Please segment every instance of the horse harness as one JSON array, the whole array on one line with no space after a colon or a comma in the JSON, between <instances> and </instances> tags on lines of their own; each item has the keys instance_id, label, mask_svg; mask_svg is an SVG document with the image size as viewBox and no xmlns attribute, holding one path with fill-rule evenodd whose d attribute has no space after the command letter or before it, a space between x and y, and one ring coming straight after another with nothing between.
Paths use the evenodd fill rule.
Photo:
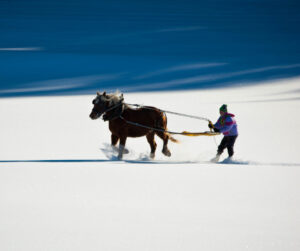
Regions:
<instances>
[{"instance_id":1,"label":"horse harness","mask_svg":"<svg viewBox=\"0 0 300 251\"><path fill-rule=\"evenodd\" d=\"M154 109L152 108L143 106L136 104L130 104L124 103L122 98L117 104L116 104L111 107L107 108L104 112L103 119L105 121L110 121L119 118L126 122L128 124L144 128L151 130L156 131L173 134L189 136L199 136L203 135L208 136L214 136L219 134L220 133L210 131L210 132L191 133L186 131L180 132L167 131L167 130L161 128L157 128L151 127L145 125L130 121L126 119L122 116L122 114L128 105L139 107L143 107L147 109ZM158 109L160 111L164 113L169 113L177 115L182 116L188 117L201 120L205 120L209 122L209 123L213 123L211 121L206 118L178 113L169 111L166 111ZM117 110L110 115L108 117L107 112L111 111L119 107L121 108Z\"/></svg>"},{"instance_id":2,"label":"horse harness","mask_svg":"<svg viewBox=\"0 0 300 251\"><path fill-rule=\"evenodd\" d=\"M125 103L124 105L123 100L120 100L118 103L108 108L104 111L103 119L104 121L108 121L113 120L119 118L125 109ZM110 111L113 111L113 112L109 115L106 113ZM112 110L116 110L114 111ZM119 109L116 109L117 108Z\"/></svg>"}]
</instances>

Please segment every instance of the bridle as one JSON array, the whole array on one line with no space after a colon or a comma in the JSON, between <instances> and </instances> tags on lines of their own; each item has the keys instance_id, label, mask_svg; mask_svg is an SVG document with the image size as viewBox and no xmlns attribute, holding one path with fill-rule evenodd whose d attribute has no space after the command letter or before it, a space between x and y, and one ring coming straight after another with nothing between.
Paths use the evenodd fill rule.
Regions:
<instances>
[{"instance_id":1,"label":"bridle","mask_svg":"<svg viewBox=\"0 0 300 251\"><path fill-rule=\"evenodd\" d=\"M100 118L101 114L104 121L116 119L116 118L120 117L123 112L124 108L123 107L124 103L123 102L124 99L123 98L119 100L118 103L115 104L111 106L106 108L105 110L100 112L96 109L95 108L93 109L96 113L98 116L101 112ZM107 112L113 111L115 109L121 106L122 106L122 108L121 108L119 113L115 114L117 115L111 114L113 115L108 117ZM97 104L96 102L95 104Z\"/></svg>"}]
</instances>

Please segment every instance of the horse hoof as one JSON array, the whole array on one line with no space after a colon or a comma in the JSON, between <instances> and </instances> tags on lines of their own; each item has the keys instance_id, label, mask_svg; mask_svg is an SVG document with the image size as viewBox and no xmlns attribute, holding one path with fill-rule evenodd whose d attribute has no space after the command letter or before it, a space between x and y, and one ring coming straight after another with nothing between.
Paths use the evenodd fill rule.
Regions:
<instances>
[{"instance_id":1,"label":"horse hoof","mask_svg":"<svg viewBox=\"0 0 300 251\"><path fill-rule=\"evenodd\" d=\"M167 149L168 150L164 150L162 151L164 155L167 155L165 156L169 157L171 156L171 152Z\"/></svg>"},{"instance_id":2,"label":"horse hoof","mask_svg":"<svg viewBox=\"0 0 300 251\"><path fill-rule=\"evenodd\" d=\"M150 153L150 158L153 159L155 158L155 154L154 153Z\"/></svg>"},{"instance_id":3,"label":"horse hoof","mask_svg":"<svg viewBox=\"0 0 300 251\"><path fill-rule=\"evenodd\" d=\"M114 151L118 152L119 150L119 148L115 146L112 146L113 151ZM129 152L130 151L126 148L124 148L123 153L124 154L128 154Z\"/></svg>"}]
</instances>

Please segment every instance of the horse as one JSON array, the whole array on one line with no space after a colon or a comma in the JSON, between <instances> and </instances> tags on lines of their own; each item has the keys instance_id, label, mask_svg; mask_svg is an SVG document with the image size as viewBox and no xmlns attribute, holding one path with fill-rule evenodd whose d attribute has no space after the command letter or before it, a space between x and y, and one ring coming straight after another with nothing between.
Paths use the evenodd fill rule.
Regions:
<instances>
[{"instance_id":1,"label":"horse","mask_svg":"<svg viewBox=\"0 0 300 251\"><path fill-rule=\"evenodd\" d=\"M155 141L155 134L163 140L163 146L162 153L170 158L171 153L168 147L169 138L173 142L178 143L178 141L171 136L167 131L167 118L165 113L155 107L147 106L143 106L139 108L132 108L124 102L123 94L119 95L118 93L113 94L109 94L97 92L97 96L92 100L93 108L89 116L93 120L100 118L103 114L103 120L109 122L109 129L111 133L111 144L113 148L117 149L116 146L119 140L118 159L122 159L124 153L127 153L125 147L126 141L128 137L139 137L146 136L146 137L151 149L150 158L154 159L157 145Z\"/></svg>"}]
</instances>

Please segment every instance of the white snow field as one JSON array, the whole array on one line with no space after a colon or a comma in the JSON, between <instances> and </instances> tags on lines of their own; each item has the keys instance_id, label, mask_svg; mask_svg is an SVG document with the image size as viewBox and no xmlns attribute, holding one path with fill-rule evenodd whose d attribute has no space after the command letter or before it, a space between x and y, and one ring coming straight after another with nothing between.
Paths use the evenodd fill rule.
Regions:
<instances>
[{"instance_id":1,"label":"white snow field","mask_svg":"<svg viewBox=\"0 0 300 251\"><path fill-rule=\"evenodd\" d=\"M163 156L161 140L157 137L158 146L155 161L149 159L150 148L145 137L126 140L129 152L122 161L115 160L115 154L110 148L110 135L107 123L101 120L93 121L89 118L94 95L59 97L14 98L0 99L1 128L0 137L0 250L20 250L25 251L56 250L126 250L130 251L153 250L188 250L273 251L300 250L300 78L268 82L259 85L237 86L233 88L171 92L124 94L125 102L151 105L167 110L207 117L215 122L218 117L218 108L224 103L228 104L229 111L236 115L240 134L235 145L235 160L231 163L210 163L222 136L210 137L193 137L175 136L181 143L168 143L172 154L170 158ZM207 122L168 114L168 129L174 131L207 131ZM223 157L228 157L225 151Z\"/></svg>"}]
</instances>

